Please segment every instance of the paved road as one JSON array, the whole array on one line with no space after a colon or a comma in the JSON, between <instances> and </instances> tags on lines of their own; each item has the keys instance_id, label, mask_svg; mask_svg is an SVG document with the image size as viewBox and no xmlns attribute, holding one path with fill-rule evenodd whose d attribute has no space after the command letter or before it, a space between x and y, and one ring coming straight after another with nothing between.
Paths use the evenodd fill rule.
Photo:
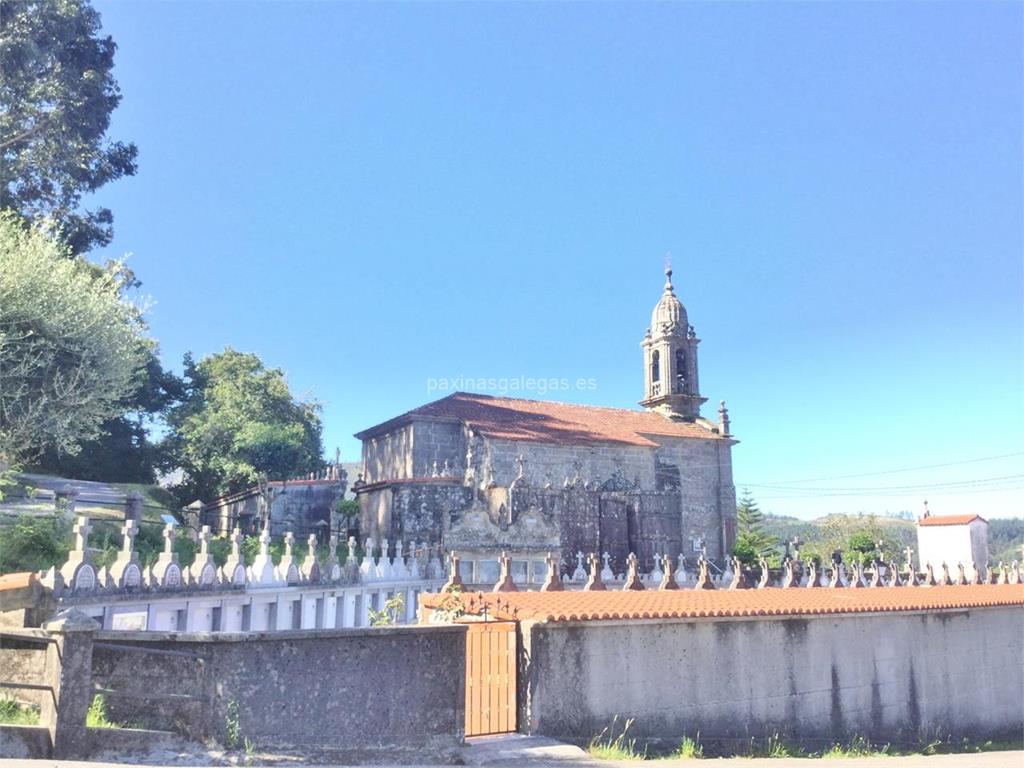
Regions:
<instances>
[{"instance_id":1,"label":"paved road","mask_svg":"<svg viewBox=\"0 0 1024 768\"><path fill-rule=\"evenodd\" d=\"M626 768L633 765L640 767L646 765L656 768L778 768L811 768L819 765L823 768L1021 768L1024 764L1024 752L993 752L977 754L896 757L841 759L722 759L638 762L622 761L599 761L577 757L557 757L521 759L507 762L485 763L481 765L538 768L571 768L575 766L590 768ZM133 761L125 763L73 761L0 759L0 768L123 768L125 764L139 765L143 763ZM163 764L170 768L186 765L230 765L225 762L206 763L188 761ZM291 761L285 764L276 761L273 765L279 768L284 765L295 768L314 764ZM340 766L316 764L320 768L344 768ZM265 765L257 759L249 765L256 766ZM418 766L398 766L393 768L421 768ZM376 767L393 764L375 763Z\"/></svg>"},{"instance_id":2,"label":"paved road","mask_svg":"<svg viewBox=\"0 0 1024 768\"><path fill-rule=\"evenodd\" d=\"M52 492L70 487L82 497L94 502L108 504L123 504L125 499L125 493L105 483L92 481L67 479L51 476L26 473L19 475L20 479L38 489Z\"/></svg>"}]
</instances>

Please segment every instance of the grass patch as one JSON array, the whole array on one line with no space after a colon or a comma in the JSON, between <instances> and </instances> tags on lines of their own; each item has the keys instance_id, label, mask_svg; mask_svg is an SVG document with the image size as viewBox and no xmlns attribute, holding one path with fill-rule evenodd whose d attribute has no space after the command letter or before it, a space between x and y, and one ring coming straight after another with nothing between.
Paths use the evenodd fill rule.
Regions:
<instances>
[{"instance_id":1,"label":"grass patch","mask_svg":"<svg viewBox=\"0 0 1024 768\"><path fill-rule=\"evenodd\" d=\"M699 734L694 738L685 735L677 749L666 756L667 759L700 759L704 757L704 752L703 747L700 743Z\"/></svg>"},{"instance_id":2,"label":"grass patch","mask_svg":"<svg viewBox=\"0 0 1024 768\"><path fill-rule=\"evenodd\" d=\"M889 743L877 748L866 739L862 737L855 737L845 745L835 744L820 755L824 759L831 759L865 757L893 756Z\"/></svg>"},{"instance_id":3,"label":"grass patch","mask_svg":"<svg viewBox=\"0 0 1024 768\"><path fill-rule=\"evenodd\" d=\"M590 741L587 749L589 754L595 758L609 760L643 760L647 758L647 749L639 750L635 738L628 737L628 732L634 723L633 719L625 720L620 730L617 734L619 719L615 715L611 725L607 727Z\"/></svg>"},{"instance_id":4,"label":"grass patch","mask_svg":"<svg viewBox=\"0 0 1024 768\"><path fill-rule=\"evenodd\" d=\"M86 726L89 728L126 728L126 724L113 721L107 717L105 698L98 693L93 699L87 712L86 719Z\"/></svg>"},{"instance_id":5,"label":"grass patch","mask_svg":"<svg viewBox=\"0 0 1024 768\"><path fill-rule=\"evenodd\" d=\"M734 742L735 747L722 749L722 745L712 740L707 750L701 742L699 733L694 737L684 736L675 750L667 752L656 744L650 745L628 735L635 719L621 720L616 716L609 727L590 740L587 749L592 757L604 760L628 760L641 761L669 759L698 759L723 757L832 759L949 754L965 754L998 751L1018 751L1024 749L1024 739L1005 741L975 741L938 737L912 745L895 747L891 744L875 744L864 737L858 736L841 743L837 742L825 749L818 747L809 750L777 732L765 739Z\"/></svg>"},{"instance_id":6,"label":"grass patch","mask_svg":"<svg viewBox=\"0 0 1024 768\"><path fill-rule=\"evenodd\" d=\"M751 758L775 758L798 757L807 757L808 753L802 748L786 741L779 733L774 733L763 742L751 738L746 752L743 756Z\"/></svg>"},{"instance_id":7,"label":"grass patch","mask_svg":"<svg viewBox=\"0 0 1024 768\"><path fill-rule=\"evenodd\" d=\"M40 716L39 710L34 707L22 704L8 697L0 697L0 724L15 725L38 725Z\"/></svg>"}]
</instances>

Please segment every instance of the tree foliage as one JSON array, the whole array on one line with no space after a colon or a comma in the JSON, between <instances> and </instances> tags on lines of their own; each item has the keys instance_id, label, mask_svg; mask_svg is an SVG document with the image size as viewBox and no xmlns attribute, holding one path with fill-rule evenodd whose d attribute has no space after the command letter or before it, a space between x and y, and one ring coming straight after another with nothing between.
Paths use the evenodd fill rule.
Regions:
<instances>
[{"instance_id":1,"label":"tree foliage","mask_svg":"<svg viewBox=\"0 0 1024 768\"><path fill-rule=\"evenodd\" d=\"M107 420L100 427L100 436L81 443L81 450L74 456L51 448L46 450L36 464L38 470L67 477L108 482L153 484L156 480L158 472L169 468L170 460L159 441L154 442L150 434L169 411L184 395L184 382L177 376L163 368L154 348L150 352L139 387L125 401L123 414Z\"/></svg>"},{"instance_id":2,"label":"tree foliage","mask_svg":"<svg viewBox=\"0 0 1024 768\"><path fill-rule=\"evenodd\" d=\"M760 557L768 557L776 551L776 539L766 532L763 514L749 491L744 491L737 507L737 536L731 553L746 565L755 565Z\"/></svg>"},{"instance_id":3,"label":"tree foliage","mask_svg":"<svg viewBox=\"0 0 1024 768\"><path fill-rule=\"evenodd\" d=\"M0 6L0 101L0 163L3 169L0 208L15 211L29 222L51 221L59 226L63 240L76 255L109 243L112 236L112 214L106 207L84 212L79 207L82 194L93 192L111 180L135 173L137 149L133 144L105 140L111 114L122 98L112 72L116 44L109 36L100 36L101 18L86 0L5 0Z\"/></svg>"},{"instance_id":4,"label":"tree foliage","mask_svg":"<svg viewBox=\"0 0 1024 768\"><path fill-rule=\"evenodd\" d=\"M124 413L124 400L137 389L153 344L146 338L141 310L123 298L117 272L99 269L83 260L67 258L67 250L37 227L24 227L10 214L0 214L0 463L17 463L34 458L48 448L74 455L83 441L96 437L104 421Z\"/></svg>"},{"instance_id":5,"label":"tree foliage","mask_svg":"<svg viewBox=\"0 0 1024 768\"><path fill-rule=\"evenodd\" d=\"M320 407L317 403L300 401L292 395L281 369L267 369L257 355L241 353L229 348L195 363L188 355L185 360L186 394L180 405L172 409L167 418L171 431L168 440L169 453L184 473L184 480L178 491L181 500L195 498L210 499L222 494L240 490L267 479L280 479L317 469L322 463Z\"/></svg>"}]
</instances>

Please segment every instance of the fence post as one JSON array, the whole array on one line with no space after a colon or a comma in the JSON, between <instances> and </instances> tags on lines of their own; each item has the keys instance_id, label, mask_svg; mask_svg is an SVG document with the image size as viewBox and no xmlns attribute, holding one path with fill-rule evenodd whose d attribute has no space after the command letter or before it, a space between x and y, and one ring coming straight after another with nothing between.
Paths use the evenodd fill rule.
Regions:
<instances>
[{"instance_id":1,"label":"fence post","mask_svg":"<svg viewBox=\"0 0 1024 768\"><path fill-rule=\"evenodd\" d=\"M41 721L49 730L54 758L85 757L88 750L86 723L86 716L93 697L91 668L93 644L96 632L100 629L99 623L77 609L71 609L60 613L42 627L54 638L47 648L46 673L47 682L52 688L52 697L45 698L41 710Z\"/></svg>"},{"instance_id":2,"label":"fence post","mask_svg":"<svg viewBox=\"0 0 1024 768\"><path fill-rule=\"evenodd\" d=\"M131 491L126 495L125 502L125 521L132 520L138 522L142 522L144 497L138 491Z\"/></svg>"}]
</instances>

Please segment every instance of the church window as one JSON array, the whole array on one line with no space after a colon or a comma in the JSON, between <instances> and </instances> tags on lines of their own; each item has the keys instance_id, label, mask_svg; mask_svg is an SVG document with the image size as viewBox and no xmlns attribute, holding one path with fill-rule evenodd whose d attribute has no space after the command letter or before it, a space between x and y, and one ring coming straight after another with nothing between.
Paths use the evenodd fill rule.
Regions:
<instances>
[{"instance_id":1,"label":"church window","mask_svg":"<svg viewBox=\"0 0 1024 768\"><path fill-rule=\"evenodd\" d=\"M681 394L685 393L687 374L685 352L681 349L675 351L675 368L676 372L675 379L675 389L677 393Z\"/></svg>"},{"instance_id":2,"label":"church window","mask_svg":"<svg viewBox=\"0 0 1024 768\"><path fill-rule=\"evenodd\" d=\"M659 351L655 350L652 355L651 364L651 378L652 384L658 384L660 381L660 355Z\"/></svg>"}]
</instances>

